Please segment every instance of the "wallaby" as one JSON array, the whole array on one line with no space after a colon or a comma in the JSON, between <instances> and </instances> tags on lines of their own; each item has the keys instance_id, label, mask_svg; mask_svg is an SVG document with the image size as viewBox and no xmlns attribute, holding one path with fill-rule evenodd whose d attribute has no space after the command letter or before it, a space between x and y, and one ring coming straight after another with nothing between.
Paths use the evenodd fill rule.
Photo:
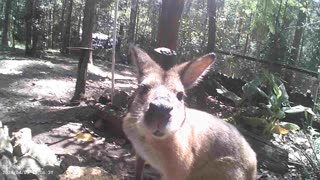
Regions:
<instances>
[{"instance_id":1,"label":"wallaby","mask_svg":"<svg viewBox=\"0 0 320 180\"><path fill-rule=\"evenodd\" d=\"M131 45L129 48L130 57L134 61L138 68L138 88L134 99L128 113L124 119L123 126L123 130L133 145L138 157L138 164L142 165L140 157L161 173L163 180L229 180L233 179L242 180L252 180L256 178L257 161L255 153L247 142L234 126L207 113L186 107L184 101L185 91L195 86L200 79L208 70L215 58L215 54L211 53L194 60L177 65L166 71L163 70L148 54L138 47ZM142 179L142 175L137 172L136 179ZM142 168L138 166L137 170L142 172Z\"/></svg>"}]
</instances>

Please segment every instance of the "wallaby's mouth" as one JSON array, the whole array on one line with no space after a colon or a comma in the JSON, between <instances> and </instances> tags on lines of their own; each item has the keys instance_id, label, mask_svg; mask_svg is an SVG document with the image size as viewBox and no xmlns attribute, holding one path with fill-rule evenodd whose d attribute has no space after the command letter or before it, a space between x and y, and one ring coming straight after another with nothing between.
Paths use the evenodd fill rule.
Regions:
<instances>
[{"instance_id":1,"label":"wallaby's mouth","mask_svg":"<svg viewBox=\"0 0 320 180\"><path fill-rule=\"evenodd\" d=\"M171 117L171 114L169 113L165 113L157 111L148 110L145 115L144 120L144 122L147 128L151 131L154 136L159 137L161 137L166 134L165 133L167 126L170 121Z\"/></svg>"},{"instance_id":2,"label":"wallaby's mouth","mask_svg":"<svg viewBox=\"0 0 320 180\"><path fill-rule=\"evenodd\" d=\"M157 130L152 134L157 137L161 137L164 136L165 133L160 131L161 130Z\"/></svg>"}]
</instances>

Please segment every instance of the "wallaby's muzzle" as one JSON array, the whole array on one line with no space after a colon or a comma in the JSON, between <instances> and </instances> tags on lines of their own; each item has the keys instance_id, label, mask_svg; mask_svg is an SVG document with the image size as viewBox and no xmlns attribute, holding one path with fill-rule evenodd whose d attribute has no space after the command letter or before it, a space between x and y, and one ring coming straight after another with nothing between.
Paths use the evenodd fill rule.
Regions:
<instances>
[{"instance_id":1,"label":"wallaby's muzzle","mask_svg":"<svg viewBox=\"0 0 320 180\"><path fill-rule=\"evenodd\" d=\"M170 103L168 98L164 97L157 97L154 101L149 104L149 109L148 111L154 114L157 114L165 116L170 113L173 108L172 104Z\"/></svg>"},{"instance_id":2,"label":"wallaby's muzzle","mask_svg":"<svg viewBox=\"0 0 320 180\"><path fill-rule=\"evenodd\" d=\"M163 136L165 132L166 127L170 121L171 117L171 114L170 114L173 109L173 106L171 102L170 104L169 98L162 96L157 96L151 103L150 101L149 107L145 115L145 119L144 119L146 126L152 129L154 135L157 136Z\"/></svg>"}]
</instances>

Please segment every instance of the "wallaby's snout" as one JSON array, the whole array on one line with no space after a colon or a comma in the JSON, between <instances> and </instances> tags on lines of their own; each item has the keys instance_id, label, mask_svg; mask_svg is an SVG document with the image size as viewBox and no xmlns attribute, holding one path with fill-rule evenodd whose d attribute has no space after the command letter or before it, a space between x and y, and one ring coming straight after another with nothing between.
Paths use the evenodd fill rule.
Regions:
<instances>
[{"instance_id":1,"label":"wallaby's snout","mask_svg":"<svg viewBox=\"0 0 320 180\"><path fill-rule=\"evenodd\" d=\"M170 92L164 88L159 87L154 93L153 91L153 97L149 104L149 106L145 114L144 121L145 125L152 131L153 135L158 136L162 136L166 133L165 132L172 120L172 118L174 106L170 97Z\"/></svg>"},{"instance_id":2,"label":"wallaby's snout","mask_svg":"<svg viewBox=\"0 0 320 180\"><path fill-rule=\"evenodd\" d=\"M171 111L172 111L173 107L168 98L166 97L158 96L160 97L154 98L156 99L149 104L149 108L147 112L152 114L158 116L168 117L169 116Z\"/></svg>"}]
</instances>

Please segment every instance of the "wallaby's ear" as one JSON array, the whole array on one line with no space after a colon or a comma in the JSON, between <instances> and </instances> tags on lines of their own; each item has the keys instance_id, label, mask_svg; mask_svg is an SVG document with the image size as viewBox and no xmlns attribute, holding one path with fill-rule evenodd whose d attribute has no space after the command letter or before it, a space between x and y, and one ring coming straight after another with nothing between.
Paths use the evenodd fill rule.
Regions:
<instances>
[{"instance_id":1,"label":"wallaby's ear","mask_svg":"<svg viewBox=\"0 0 320 180\"><path fill-rule=\"evenodd\" d=\"M183 63L177 66L181 81L185 89L189 89L195 86L207 72L210 67L214 61L215 59L215 55L214 53L210 53L208 54L203 56L195 60Z\"/></svg>"},{"instance_id":2,"label":"wallaby's ear","mask_svg":"<svg viewBox=\"0 0 320 180\"><path fill-rule=\"evenodd\" d=\"M160 66L155 62L154 62L148 54L144 51L138 47L137 47L132 44L130 44L129 47L129 54L132 61L134 61L134 62L138 68L139 77L138 77L140 82L140 78L148 74L148 73L156 71L161 70Z\"/></svg>"}]
</instances>

